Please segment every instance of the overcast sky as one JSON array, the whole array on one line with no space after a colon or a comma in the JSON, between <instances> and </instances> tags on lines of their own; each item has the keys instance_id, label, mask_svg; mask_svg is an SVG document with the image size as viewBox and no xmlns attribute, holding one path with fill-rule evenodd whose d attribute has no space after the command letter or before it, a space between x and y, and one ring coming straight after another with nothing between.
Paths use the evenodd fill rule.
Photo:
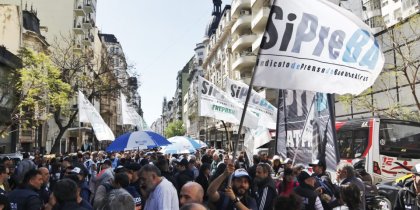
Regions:
<instances>
[{"instance_id":1,"label":"overcast sky","mask_svg":"<svg viewBox=\"0 0 420 210\"><path fill-rule=\"evenodd\" d=\"M176 85L176 75L185 65L194 54L195 44L203 40L205 28L210 18L213 7L211 0L167 0L159 1L153 0L149 1L131 0L117 0L113 1L98 1L97 10L97 24L102 33L114 34L122 46L129 63L134 65L141 78L141 85L139 92L142 98L142 105L145 119L149 126L161 115L163 97L165 96L169 99L174 96ZM232 2L224 1L224 4Z\"/></svg>"}]
</instances>

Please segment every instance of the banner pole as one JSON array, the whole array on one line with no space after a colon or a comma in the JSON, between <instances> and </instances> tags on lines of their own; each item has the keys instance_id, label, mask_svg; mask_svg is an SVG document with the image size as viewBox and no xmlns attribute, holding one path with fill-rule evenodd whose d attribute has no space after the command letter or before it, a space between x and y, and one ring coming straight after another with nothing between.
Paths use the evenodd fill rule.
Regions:
<instances>
[{"instance_id":1,"label":"banner pole","mask_svg":"<svg viewBox=\"0 0 420 210\"><path fill-rule=\"evenodd\" d=\"M255 77L256 71L256 65L254 65L253 70L253 71L246 98L244 105L243 111L241 117L240 123L239 125L237 138L235 139L233 152L232 157L233 155L232 163L234 164L236 157L238 146L239 141L241 137L241 132L247 109L248 105L250 99ZM231 186L232 179L232 175L229 179L228 186ZM258 60L257 61L258 63Z\"/></svg>"}]
</instances>

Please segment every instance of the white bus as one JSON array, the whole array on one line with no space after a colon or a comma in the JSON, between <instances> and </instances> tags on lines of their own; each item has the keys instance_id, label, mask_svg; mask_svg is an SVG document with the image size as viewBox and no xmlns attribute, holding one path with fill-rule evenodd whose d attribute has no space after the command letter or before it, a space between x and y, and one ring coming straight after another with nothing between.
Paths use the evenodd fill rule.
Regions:
<instances>
[{"instance_id":1,"label":"white bus","mask_svg":"<svg viewBox=\"0 0 420 210\"><path fill-rule=\"evenodd\" d=\"M338 145L340 154L341 161L346 161L354 163L364 158L366 172L372 175L374 184L381 182L390 182L397 178L407 174L407 170L395 163L396 162L400 163L408 168L412 168L415 164L420 162L420 123L408 121L373 118L363 119L337 122L336 125Z\"/></svg>"}]
</instances>

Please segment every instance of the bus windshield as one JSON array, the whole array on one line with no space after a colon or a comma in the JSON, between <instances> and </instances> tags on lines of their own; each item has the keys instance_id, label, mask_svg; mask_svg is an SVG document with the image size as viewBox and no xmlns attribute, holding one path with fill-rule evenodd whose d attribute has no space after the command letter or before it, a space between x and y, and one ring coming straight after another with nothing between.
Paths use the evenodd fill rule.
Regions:
<instances>
[{"instance_id":1,"label":"bus windshield","mask_svg":"<svg viewBox=\"0 0 420 210\"><path fill-rule=\"evenodd\" d=\"M405 158L409 158L420 159L420 123L411 122L407 121L389 120L381 120L379 134L380 154L390 156Z\"/></svg>"},{"instance_id":2,"label":"bus windshield","mask_svg":"<svg viewBox=\"0 0 420 210\"><path fill-rule=\"evenodd\" d=\"M347 121L337 127L337 138L339 149L341 159L351 159L360 158L363 154L368 144L369 130L367 121Z\"/></svg>"}]
</instances>

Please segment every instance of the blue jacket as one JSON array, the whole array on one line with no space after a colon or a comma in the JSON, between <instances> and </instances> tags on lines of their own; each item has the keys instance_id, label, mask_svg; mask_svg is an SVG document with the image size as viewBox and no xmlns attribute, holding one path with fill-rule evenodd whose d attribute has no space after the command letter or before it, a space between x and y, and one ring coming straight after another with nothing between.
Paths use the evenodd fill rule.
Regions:
<instances>
[{"instance_id":1,"label":"blue jacket","mask_svg":"<svg viewBox=\"0 0 420 210\"><path fill-rule=\"evenodd\" d=\"M13 190L13 191L8 194L8 196L11 206L13 210L39 210L43 208L43 203L39 195L35 190L35 189L29 186L26 186L28 187Z\"/></svg>"}]
</instances>

